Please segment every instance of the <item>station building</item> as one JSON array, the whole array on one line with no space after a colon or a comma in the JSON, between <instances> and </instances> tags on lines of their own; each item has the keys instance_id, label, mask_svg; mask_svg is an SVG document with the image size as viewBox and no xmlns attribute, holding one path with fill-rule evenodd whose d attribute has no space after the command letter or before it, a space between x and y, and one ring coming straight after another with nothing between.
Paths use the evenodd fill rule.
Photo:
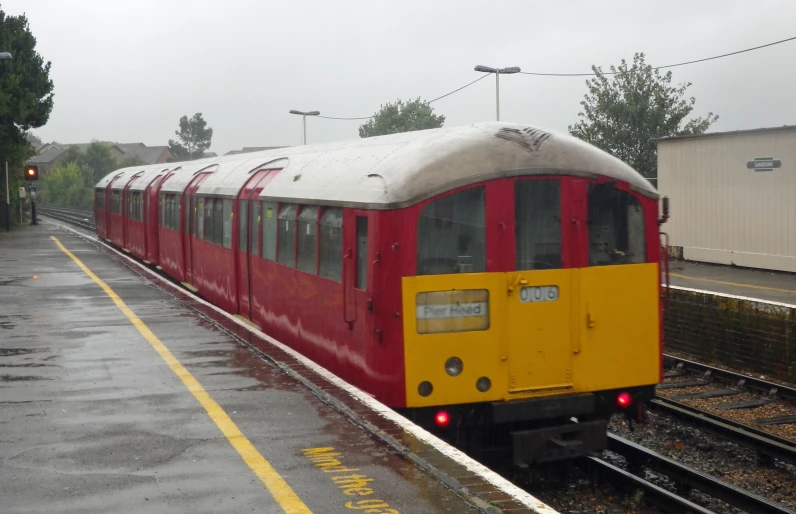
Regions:
<instances>
[{"instance_id":1,"label":"station building","mask_svg":"<svg viewBox=\"0 0 796 514\"><path fill-rule=\"evenodd\" d=\"M661 228L669 234L669 242L673 255L686 260L792 272L796 272L796 126L779 127L664 138L658 140L658 188L662 196L670 197L670 220Z\"/></svg>"}]
</instances>

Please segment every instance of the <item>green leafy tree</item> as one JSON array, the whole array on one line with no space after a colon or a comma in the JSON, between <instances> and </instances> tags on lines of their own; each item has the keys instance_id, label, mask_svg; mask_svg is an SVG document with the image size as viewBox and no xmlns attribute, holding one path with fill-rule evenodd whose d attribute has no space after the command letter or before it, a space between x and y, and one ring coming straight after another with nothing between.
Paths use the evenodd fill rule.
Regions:
<instances>
[{"instance_id":1,"label":"green leafy tree","mask_svg":"<svg viewBox=\"0 0 796 514\"><path fill-rule=\"evenodd\" d=\"M114 156L111 152L108 144L100 142L93 142L86 147L85 151L81 151L78 147L74 146L70 147L62 156L59 160L62 163L76 163L81 169L84 177L92 186L109 173L121 167Z\"/></svg>"},{"instance_id":2,"label":"green leafy tree","mask_svg":"<svg viewBox=\"0 0 796 514\"><path fill-rule=\"evenodd\" d=\"M119 161L118 168L123 168L137 166L145 165L147 163L143 159L138 156L134 155L129 155L124 157Z\"/></svg>"},{"instance_id":3,"label":"green leafy tree","mask_svg":"<svg viewBox=\"0 0 796 514\"><path fill-rule=\"evenodd\" d=\"M363 138L396 133L436 128L442 127L445 120L445 115L434 115L432 107L418 98L405 103L401 100L381 106L380 110L368 121L359 127L359 135Z\"/></svg>"},{"instance_id":4,"label":"green leafy tree","mask_svg":"<svg viewBox=\"0 0 796 514\"><path fill-rule=\"evenodd\" d=\"M45 62L39 53L35 51L36 40L30 30L26 15L10 16L0 9L0 51L8 51L12 56L11 60L0 61L0 163L8 162L10 170L15 170L10 176L10 189L16 191L23 185L22 170L23 163L35 154L34 149L26 137L27 130L45 125L53 107L53 83L49 76L51 63ZM12 217L17 218L19 210L18 195L14 194L10 210ZM5 193L4 174L0 172L0 182ZM2 194L0 203L4 204L6 195Z\"/></svg>"},{"instance_id":5,"label":"green leafy tree","mask_svg":"<svg viewBox=\"0 0 796 514\"><path fill-rule=\"evenodd\" d=\"M615 75L607 75L599 67L591 66L596 76L586 82L589 91L581 102L582 110L578 115L581 119L574 125L569 126L570 134L603 149L632 166L646 177L653 178L657 176L657 138L679 135L694 135L703 133L719 118L711 112L705 117L686 119L694 108L695 98L684 98L690 83L671 85L672 75L670 71L663 75L645 62L644 53L635 53L632 66L623 59L619 67L611 66L610 71Z\"/></svg>"},{"instance_id":6,"label":"green leafy tree","mask_svg":"<svg viewBox=\"0 0 796 514\"><path fill-rule=\"evenodd\" d=\"M59 206L85 210L91 210L93 198L93 184L78 164L78 162L63 162L41 178L39 186L40 200L45 205Z\"/></svg>"},{"instance_id":7,"label":"green leafy tree","mask_svg":"<svg viewBox=\"0 0 796 514\"><path fill-rule=\"evenodd\" d=\"M31 132L26 132L25 135L26 140L35 148L37 148L42 145L42 140L37 136Z\"/></svg>"},{"instance_id":8,"label":"green leafy tree","mask_svg":"<svg viewBox=\"0 0 796 514\"><path fill-rule=\"evenodd\" d=\"M197 113L190 119L186 116L181 116L179 123L179 130L175 131L175 135L179 138L177 141L170 139L168 144L172 153L177 161L201 158L204 152L210 148L213 132L212 128L207 127L207 123L203 118L201 113Z\"/></svg>"}]
</instances>

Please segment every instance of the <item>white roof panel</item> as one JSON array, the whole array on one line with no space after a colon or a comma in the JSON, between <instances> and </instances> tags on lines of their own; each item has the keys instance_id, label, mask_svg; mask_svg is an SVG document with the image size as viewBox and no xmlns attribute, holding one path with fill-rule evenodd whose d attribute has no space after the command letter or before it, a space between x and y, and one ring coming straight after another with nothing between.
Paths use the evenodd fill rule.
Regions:
<instances>
[{"instance_id":1,"label":"white roof panel","mask_svg":"<svg viewBox=\"0 0 796 514\"><path fill-rule=\"evenodd\" d=\"M643 194L657 198L657 191L648 181L624 162L593 146L566 134L531 126L496 122L488 122L464 126L409 132L326 144L291 147L211 158L180 164L182 170L166 182L163 191L182 192L196 172L213 165L219 165L213 175L203 182L198 194L235 197L252 172L264 168L283 168L281 172L262 191L261 198L295 202L383 209L404 206L464 185L502 177L541 174L570 174L588 176L605 176L626 182Z\"/></svg>"}]
</instances>

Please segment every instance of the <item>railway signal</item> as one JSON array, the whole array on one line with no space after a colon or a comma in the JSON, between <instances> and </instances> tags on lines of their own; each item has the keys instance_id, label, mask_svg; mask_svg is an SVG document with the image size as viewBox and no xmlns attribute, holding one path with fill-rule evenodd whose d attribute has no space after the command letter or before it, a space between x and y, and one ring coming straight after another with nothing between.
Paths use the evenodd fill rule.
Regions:
<instances>
[{"instance_id":1,"label":"railway signal","mask_svg":"<svg viewBox=\"0 0 796 514\"><path fill-rule=\"evenodd\" d=\"M26 165L24 173L24 179L27 181L36 181L39 177L39 173L38 166L34 165Z\"/></svg>"}]
</instances>

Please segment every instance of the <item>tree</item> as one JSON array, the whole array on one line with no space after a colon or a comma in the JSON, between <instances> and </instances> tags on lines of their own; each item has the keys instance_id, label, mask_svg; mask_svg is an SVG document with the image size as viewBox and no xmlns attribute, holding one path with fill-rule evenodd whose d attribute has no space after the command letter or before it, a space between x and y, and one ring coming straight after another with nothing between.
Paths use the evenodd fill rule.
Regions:
<instances>
[{"instance_id":1,"label":"tree","mask_svg":"<svg viewBox=\"0 0 796 514\"><path fill-rule=\"evenodd\" d=\"M37 136L31 132L26 132L25 137L28 142L32 147L37 148L42 145L42 139Z\"/></svg>"},{"instance_id":2,"label":"tree","mask_svg":"<svg viewBox=\"0 0 796 514\"><path fill-rule=\"evenodd\" d=\"M77 162L71 162L63 162L40 179L40 200L43 204L85 210L92 210L93 183L86 175Z\"/></svg>"},{"instance_id":3,"label":"tree","mask_svg":"<svg viewBox=\"0 0 796 514\"><path fill-rule=\"evenodd\" d=\"M192 160L201 157L206 150L210 148L213 132L212 128L207 127L207 123L202 117L202 113L197 113L189 120L186 115L181 117L179 123L179 130L174 132L180 141L169 140L169 147L176 160Z\"/></svg>"},{"instance_id":4,"label":"tree","mask_svg":"<svg viewBox=\"0 0 796 514\"><path fill-rule=\"evenodd\" d=\"M570 134L603 149L632 166L646 177L653 178L657 176L657 138L679 135L694 135L703 133L719 118L711 112L705 118L697 117L684 121L694 108L695 98L683 98L690 83L671 86L672 72L668 72L664 75L646 64L643 53L635 53L631 67L623 58L619 67L611 66L610 71L615 74L609 78L599 67L591 66L596 76L586 82L589 91L581 102L582 110L578 115L581 119L574 125L568 127Z\"/></svg>"},{"instance_id":5,"label":"tree","mask_svg":"<svg viewBox=\"0 0 796 514\"><path fill-rule=\"evenodd\" d=\"M363 138L389 134L442 127L445 120L445 115L434 115L433 108L418 98L405 103L401 100L381 106L380 110L374 114L373 118L359 127L359 135Z\"/></svg>"},{"instance_id":6,"label":"tree","mask_svg":"<svg viewBox=\"0 0 796 514\"><path fill-rule=\"evenodd\" d=\"M106 143L98 142L92 142L83 152L76 146L70 147L59 160L63 163L76 163L82 171L83 175L92 187L97 182L112 171L121 167L111 152L109 147Z\"/></svg>"},{"instance_id":7,"label":"tree","mask_svg":"<svg viewBox=\"0 0 796 514\"><path fill-rule=\"evenodd\" d=\"M118 168L124 168L144 165L147 163L143 159L138 156L134 155L129 155L122 158L119 162Z\"/></svg>"},{"instance_id":8,"label":"tree","mask_svg":"<svg viewBox=\"0 0 796 514\"><path fill-rule=\"evenodd\" d=\"M53 83L49 75L51 66L50 62L45 63L39 53L35 51L36 40L30 31L26 15L10 16L0 9L0 50L10 52L13 59L0 62L0 134L0 163L9 162L9 168L19 171L10 175L10 189L16 191L23 183L21 170L24 162L35 154L34 149L26 138L26 131L43 126L47 121L53 106ZM18 216L18 196L13 194L11 210L12 216ZM3 193L7 184L3 183ZM1 209L3 217L6 209ZM1 200L5 201L4 193Z\"/></svg>"}]
</instances>

